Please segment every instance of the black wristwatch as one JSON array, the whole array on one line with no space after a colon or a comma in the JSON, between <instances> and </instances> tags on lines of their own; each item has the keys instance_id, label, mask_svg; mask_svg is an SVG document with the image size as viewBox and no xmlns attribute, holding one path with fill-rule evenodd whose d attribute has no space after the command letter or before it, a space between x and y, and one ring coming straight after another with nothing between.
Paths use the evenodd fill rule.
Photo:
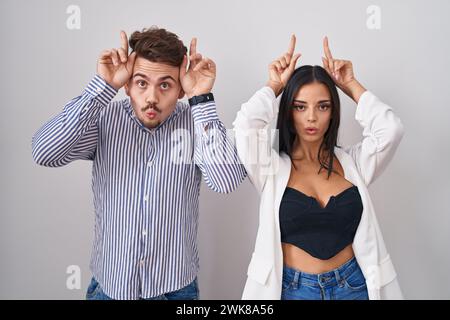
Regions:
<instances>
[{"instance_id":1,"label":"black wristwatch","mask_svg":"<svg viewBox=\"0 0 450 320\"><path fill-rule=\"evenodd\" d=\"M212 93L207 93L209 94L204 94L196 96L191 97L193 98L188 99L188 101L190 105L191 106L198 105L196 104L212 101L214 101L214 97Z\"/></svg>"}]
</instances>

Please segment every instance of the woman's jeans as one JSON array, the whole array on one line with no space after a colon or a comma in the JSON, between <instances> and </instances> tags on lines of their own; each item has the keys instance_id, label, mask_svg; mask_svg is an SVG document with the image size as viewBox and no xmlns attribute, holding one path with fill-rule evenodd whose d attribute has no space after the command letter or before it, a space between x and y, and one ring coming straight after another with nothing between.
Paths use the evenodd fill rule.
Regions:
<instances>
[{"instance_id":1,"label":"woman's jeans","mask_svg":"<svg viewBox=\"0 0 450 320\"><path fill-rule=\"evenodd\" d=\"M185 287L178 290L155 297L146 299L145 300L199 300L199 292L198 288L197 277L195 280ZM113 300L104 293L101 287L97 281L93 277L87 290L86 297L87 300Z\"/></svg>"},{"instance_id":2,"label":"woman's jeans","mask_svg":"<svg viewBox=\"0 0 450 320\"><path fill-rule=\"evenodd\" d=\"M329 272L318 274L309 274L284 266L283 270L282 289L281 300L368 300L368 294L365 279L355 257L343 264L343 265Z\"/></svg>"}]
</instances>

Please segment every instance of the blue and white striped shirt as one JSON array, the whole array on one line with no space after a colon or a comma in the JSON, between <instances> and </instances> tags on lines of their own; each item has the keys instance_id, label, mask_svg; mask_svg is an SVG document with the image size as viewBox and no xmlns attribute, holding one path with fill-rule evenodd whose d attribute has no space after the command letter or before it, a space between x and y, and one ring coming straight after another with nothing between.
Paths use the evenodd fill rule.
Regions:
<instances>
[{"instance_id":1,"label":"blue and white striped shirt","mask_svg":"<svg viewBox=\"0 0 450 320\"><path fill-rule=\"evenodd\" d=\"M34 161L41 165L51 167L61 167L77 159L93 160L92 185L94 195L95 223L94 240L90 266L92 273L106 294L115 299L133 299L153 297L180 289L192 282L197 275L199 264L197 244L198 209L201 175L212 190L223 193L230 193L245 179L246 173L238 158L235 148L216 112L214 101L192 106L179 101L170 117L153 130L144 127L136 117L129 99L111 101L118 92L97 75L89 84L81 96L74 98L64 107L63 112L50 120L34 135L32 143Z\"/></svg>"}]
</instances>

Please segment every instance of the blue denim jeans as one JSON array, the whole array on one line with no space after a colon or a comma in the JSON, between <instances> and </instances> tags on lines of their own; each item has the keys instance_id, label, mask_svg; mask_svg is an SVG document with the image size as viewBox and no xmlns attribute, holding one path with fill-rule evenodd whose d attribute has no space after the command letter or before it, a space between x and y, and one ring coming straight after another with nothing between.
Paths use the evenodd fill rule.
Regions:
<instances>
[{"instance_id":1,"label":"blue denim jeans","mask_svg":"<svg viewBox=\"0 0 450 320\"><path fill-rule=\"evenodd\" d=\"M368 294L364 276L357 262L355 256L343 265L329 272L318 274L312 274L306 273L284 266L283 270L282 289L281 300L368 300Z\"/></svg>"},{"instance_id":2,"label":"blue denim jeans","mask_svg":"<svg viewBox=\"0 0 450 320\"><path fill-rule=\"evenodd\" d=\"M164 294L156 297L144 299L139 300L199 300L199 292L197 278L195 278L194 281L187 285L187 286L175 291ZM93 277L89 286L87 290L86 296L86 300L114 300L106 295L97 281Z\"/></svg>"}]
</instances>

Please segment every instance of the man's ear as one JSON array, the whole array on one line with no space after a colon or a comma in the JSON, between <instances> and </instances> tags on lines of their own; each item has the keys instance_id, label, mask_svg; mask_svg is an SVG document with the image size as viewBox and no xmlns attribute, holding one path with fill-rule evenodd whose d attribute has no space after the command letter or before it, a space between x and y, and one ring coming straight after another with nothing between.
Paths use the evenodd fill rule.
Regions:
<instances>
[{"instance_id":1,"label":"man's ear","mask_svg":"<svg viewBox=\"0 0 450 320\"><path fill-rule=\"evenodd\" d=\"M129 82L127 82L124 86L125 91L127 96L130 96L129 91Z\"/></svg>"},{"instance_id":2,"label":"man's ear","mask_svg":"<svg viewBox=\"0 0 450 320\"><path fill-rule=\"evenodd\" d=\"M185 95L185 93L183 89L180 89L180 91L178 99L182 99Z\"/></svg>"}]
</instances>

